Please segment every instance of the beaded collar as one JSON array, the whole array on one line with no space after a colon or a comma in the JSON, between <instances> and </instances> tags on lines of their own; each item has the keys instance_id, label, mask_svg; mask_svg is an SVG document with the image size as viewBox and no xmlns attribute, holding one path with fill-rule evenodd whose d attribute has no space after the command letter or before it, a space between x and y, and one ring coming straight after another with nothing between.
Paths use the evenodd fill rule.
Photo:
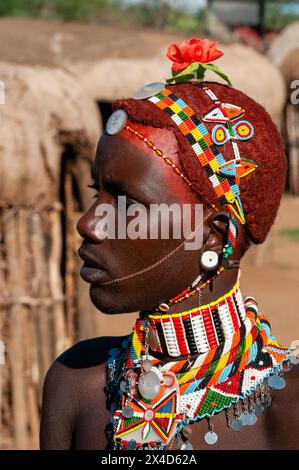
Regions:
<instances>
[{"instance_id":1,"label":"beaded collar","mask_svg":"<svg viewBox=\"0 0 299 470\"><path fill-rule=\"evenodd\" d=\"M201 306L181 313L157 315L158 314L148 315L149 323L149 328L157 346L154 350L156 352L161 352L172 357L177 357L185 355L193 355L206 352L222 344L227 340L238 330L245 320L246 314L239 285L239 281L229 293L208 305Z\"/></svg>"},{"instance_id":2,"label":"beaded collar","mask_svg":"<svg viewBox=\"0 0 299 470\"><path fill-rule=\"evenodd\" d=\"M195 310L201 317L205 311L209 311L211 323L213 316L210 312L228 303L231 307L223 309L224 315L232 321L231 328L226 330L227 336L222 341L211 343L205 351L199 353L194 357L189 356L180 360L167 361L150 354L147 346L148 334L148 326L153 318L137 318L132 334L123 341L122 347L111 350L107 366L107 403L113 415L112 421L108 426L114 437L108 446L117 449L193 449L188 439L190 435L190 424L196 421L207 419L208 429L204 439L206 443L212 445L218 440L212 421L213 415L224 410L228 427L236 432L248 425L256 424L257 418L271 403L269 387L277 390L284 388L283 367L289 368L292 360L291 350L280 346L272 334L268 320L259 313L256 301L252 297L248 297L243 301L238 283L228 294L213 303ZM187 345L190 349L188 338L189 332L184 329ZM222 312L220 308L219 315L223 326ZM176 318L183 318L184 314L179 314ZM175 335L179 331L174 328Z\"/></svg>"}]
</instances>

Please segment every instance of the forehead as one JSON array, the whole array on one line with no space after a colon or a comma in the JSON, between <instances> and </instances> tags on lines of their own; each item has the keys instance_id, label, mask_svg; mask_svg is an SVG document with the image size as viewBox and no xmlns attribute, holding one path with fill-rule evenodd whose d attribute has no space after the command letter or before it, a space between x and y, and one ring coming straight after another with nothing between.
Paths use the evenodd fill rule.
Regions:
<instances>
[{"instance_id":1,"label":"forehead","mask_svg":"<svg viewBox=\"0 0 299 470\"><path fill-rule=\"evenodd\" d=\"M102 179L108 181L119 182L126 187L143 189L153 200L156 193L160 195L162 188L165 193L182 188L182 191L186 191L187 185L162 158L157 155L153 149L148 147L145 142L124 128L122 131L115 135L109 135L105 133L101 137L98 145L94 167L94 173L102 175ZM156 128L128 122L127 124L149 140L168 157L170 158L177 167L181 168L178 144L175 135L172 130Z\"/></svg>"},{"instance_id":2,"label":"forehead","mask_svg":"<svg viewBox=\"0 0 299 470\"><path fill-rule=\"evenodd\" d=\"M131 133L127 129L122 129L117 135L110 135L103 133L99 142L97 152L98 156L106 163L113 158L118 158L127 157L127 160L130 160L142 158L146 156L152 159L155 154L153 150L149 148L143 140L137 136ZM141 135L150 141L165 154L173 159L175 164L179 165L178 148L177 142L173 130L156 128L149 126L137 125L128 121L128 125L133 129L138 131ZM132 155L130 159L127 156ZM139 164L136 160L135 163Z\"/></svg>"}]
</instances>

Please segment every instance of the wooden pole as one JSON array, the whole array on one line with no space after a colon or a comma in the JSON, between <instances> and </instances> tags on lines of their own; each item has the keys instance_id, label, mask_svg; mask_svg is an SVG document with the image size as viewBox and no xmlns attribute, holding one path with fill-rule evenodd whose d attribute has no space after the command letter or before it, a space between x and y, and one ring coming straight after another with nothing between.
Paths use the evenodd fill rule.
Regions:
<instances>
[{"instance_id":1,"label":"wooden pole","mask_svg":"<svg viewBox=\"0 0 299 470\"><path fill-rule=\"evenodd\" d=\"M45 234L43 233L42 226L41 213L37 212L33 212L31 219L32 225L32 235L31 239L34 270L33 282L34 294L37 297L48 297L48 290L49 278L46 259L45 261ZM41 306L32 308L33 311L35 327L35 332L38 342L39 365L41 377L44 377L52 361L53 355L51 351L51 342L52 344L51 331L49 317L49 307L42 305ZM39 385L41 395L42 382Z\"/></svg>"},{"instance_id":2,"label":"wooden pole","mask_svg":"<svg viewBox=\"0 0 299 470\"><path fill-rule=\"evenodd\" d=\"M12 305L10 308L8 354L11 373L12 396L15 449L27 449L27 411L25 395L23 352L23 347L22 343L24 323L24 306L20 305ZM6 214L6 218L4 222L4 235L5 239L10 290L10 294L16 297L21 294L20 290L21 286L20 279L19 258L21 254L19 241L21 236L20 230L18 213L11 209Z\"/></svg>"},{"instance_id":3,"label":"wooden pole","mask_svg":"<svg viewBox=\"0 0 299 470\"><path fill-rule=\"evenodd\" d=\"M68 338L73 342L75 339L75 330L74 326L75 318L75 291L74 278L75 272L74 249L74 218L73 195L72 184L71 161L69 165L66 169L65 182L65 208L66 230L66 261L65 284L66 303L67 323L67 328Z\"/></svg>"},{"instance_id":4,"label":"wooden pole","mask_svg":"<svg viewBox=\"0 0 299 470\"><path fill-rule=\"evenodd\" d=\"M56 357L58 355L71 345L70 337L67 338L66 327L66 323L64 315L64 301L62 281L60 272L62 249L62 239L60 214L61 206L57 202L57 209L49 212L50 231L51 239L51 249L49 259L49 271L50 293L51 297L55 300L52 311L54 328L54 353Z\"/></svg>"}]
</instances>

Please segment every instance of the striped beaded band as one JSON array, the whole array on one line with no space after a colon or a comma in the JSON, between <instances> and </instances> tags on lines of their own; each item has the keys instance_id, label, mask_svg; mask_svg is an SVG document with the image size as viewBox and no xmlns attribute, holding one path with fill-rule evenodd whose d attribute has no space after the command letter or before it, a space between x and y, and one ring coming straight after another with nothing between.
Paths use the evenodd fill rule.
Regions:
<instances>
[{"instance_id":1,"label":"striped beaded band","mask_svg":"<svg viewBox=\"0 0 299 470\"><path fill-rule=\"evenodd\" d=\"M222 344L237 331L244 322L246 314L238 282L235 287L227 294L211 304L180 313L157 315L148 315L149 326L154 334L157 344L156 352L162 352L172 357L176 357L188 355L202 354Z\"/></svg>"},{"instance_id":2,"label":"striped beaded band","mask_svg":"<svg viewBox=\"0 0 299 470\"><path fill-rule=\"evenodd\" d=\"M188 375L192 371L196 373L200 371L199 375L208 370L216 361L220 361L223 368L242 350L240 343L244 340L248 342L249 335L253 333L255 327L258 322L256 322L256 317L253 313L249 312L248 313L245 320L240 329L239 329L222 344L202 354L200 354L192 361L184 359L180 360L169 361L164 365L163 360L155 359L152 360L153 365L163 367L163 370L168 371L172 371L181 376L180 374L187 371ZM188 368L186 368L186 360L188 363Z\"/></svg>"},{"instance_id":3,"label":"striped beaded band","mask_svg":"<svg viewBox=\"0 0 299 470\"><path fill-rule=\"evenodd\" d=\"M205 126L196 115L192 108L170 90L166 88L154 96L147 99L153 103L171 117L173 121L186 138L207 175L213 187L218 200L221 205L227 205L230 210L238 219L243 225L245 222L244 214L240 198L240 190L235 178L229 178L219 170L226 167L227 163L214 142L210 134ZM206 86L204 90L207 94L208 90ZM233 151L237 152L236 144ZM213 99L217 100L216 96L213 94Z\"/></svg>"}]
</instances>

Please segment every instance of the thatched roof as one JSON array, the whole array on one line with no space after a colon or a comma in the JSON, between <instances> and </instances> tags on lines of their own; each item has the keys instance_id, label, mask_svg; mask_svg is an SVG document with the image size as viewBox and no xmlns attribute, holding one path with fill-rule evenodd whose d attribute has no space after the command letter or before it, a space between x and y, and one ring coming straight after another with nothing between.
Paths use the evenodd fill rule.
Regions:
<instances>
[{"instance_id":1,"label":"thatched roof","mask_svg":"<svg viewBox=\"0 0 299 470\"><path fill-rule=\"evenodd\" d=\"M0 78L5 84L5 104L0 105L0 172L1 176L0 195L0 203L31 204L38 202L46 203L59 199L60 164L64 145L68 143L75 147L78 158L93 158L95 145L100 131L100 123L96 106L93 101L84 95L77 81L63 71L58 69L37 68L0 63Z\"/></svg>"},{"instance_id":2,"label":"thatched roof","mask_svg":"<svg viewBox=\"0 0 299 470\"><path fill-rule=\"evenodd\" d=\"M52 22L38 20L2 18L0 22L0 57L11 62L32 65L42 64L51 67L62 67L79 79L87 94L97 101L111 101L120 96L131 96L132 92L144 83L170 77L170 63L164 55L168 44L183 39L178 35L170 35L147 30L118 28L111 26L88 24ZM275 120L279 120L284 100L283 82L279 73L269 61L257 52L244 45L220 45L226 54L218 62L231 78L234 86L244 91L265 106ZM275 89L275 94L269 93L270 89Z\"/></svg>"}]
</instances>

